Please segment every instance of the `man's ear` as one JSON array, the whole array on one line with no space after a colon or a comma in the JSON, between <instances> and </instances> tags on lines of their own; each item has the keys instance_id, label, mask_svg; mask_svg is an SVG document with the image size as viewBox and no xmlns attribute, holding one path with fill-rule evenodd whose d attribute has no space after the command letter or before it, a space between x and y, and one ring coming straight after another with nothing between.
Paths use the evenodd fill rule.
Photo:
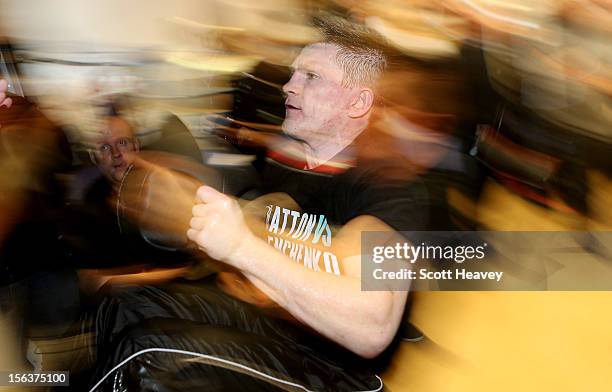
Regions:
<instances>
[{"instance_id":1,"label":"man's ear","mask_svg":"<svg viewBox=\"0 0 612 392\"><path fill-rule=\"evenodd\" d=\"M139 152L140 150L140 143L138 138L136 137L133 138L134 150L135 152Z\"/></svg>"},{"instance_id":2,"label":"man's ear","mask_svg":"<svg viewBox=\"0 0 612 392\"><path fill-rule=\"evenodd\" d=\"M371 110L374 103L374 94L372 90L368 88L361 88L352 103L349 109L349 116L352 118L359 118L365 116Z\"/></svg>"}]
</instances>

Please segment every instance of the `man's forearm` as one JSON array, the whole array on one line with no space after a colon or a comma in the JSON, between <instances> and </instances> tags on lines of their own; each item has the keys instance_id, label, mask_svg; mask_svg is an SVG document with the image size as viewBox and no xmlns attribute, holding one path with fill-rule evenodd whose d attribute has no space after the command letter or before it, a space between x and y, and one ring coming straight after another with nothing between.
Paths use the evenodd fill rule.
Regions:
<instances>
[{"instance_id":1,"label":"man's forearm","mask_svg":"<svg viewBox=\"0 0 612 392\"><path fill-rule=\"evenodd\" d=\"M326 336L360 355L368 357L375 356L385 347L392 338L397 326L399 319L393 311L394 307L403 306L403 299L399 305L392 292L361 292L359 277L340 276L312 271L296 263L255 236L250 235L244 238L243 243L232 256L231 264L236 266L260 289L299 320Z\"/></svg>"}]
</instances>

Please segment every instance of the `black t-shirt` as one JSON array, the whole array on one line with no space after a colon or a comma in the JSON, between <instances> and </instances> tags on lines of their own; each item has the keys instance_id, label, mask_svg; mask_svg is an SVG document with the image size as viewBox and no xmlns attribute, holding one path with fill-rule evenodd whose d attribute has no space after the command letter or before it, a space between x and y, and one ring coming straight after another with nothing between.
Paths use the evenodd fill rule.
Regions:
<instances>
[{"instance_id":1,"label":"black t-shirt","mask_svg":"<svg viewBox=\"0 0 612 392\"><path fill-rule=\"evenodd\" d=\"M426 189L420 180L401 173L408 168L390 160L362 161L358 165L335 175L296 169L274 160L268 159L262 173L264 194L258 207L260 216L265 215L266 231L262 234L265 241L295 262L315 271L321 271L343 276L343 260L336 255L333 239L340 228L359 216L369 215L379 219L397 231L425 231L429 225L429 199ZM275 193L287 194L290 199L270 195ZM354 255L359 254L360 250L356 249Z\"/></svg>"},{"instance_id":2,"label":"black t-shirt","mask_svg":"<svg viewBox=\"0 0 612 392\"><path fill-rule=\"evenodd\" d=\"M434 216L431 212L434 207L424 182L419 178L407 173L410 169L401 163L393 160L361 161L357 166L335 175L328 175L305 170L296 169L275 161L268 159L262 173L264 193L282 192L288 194L300 207L298 219L305 214L326 217L330 224L339 227L360 216L367 215L376 217L397 231L425 231L431 229L430 219ZM267 218L267 242L296 262L312 269L342 275L342 262L336 258L331 247L319 257L309 248L315 242L321 219L316 219L313 236L303 235L290 235L294 230L290 222L285 223L281 211L275 226L275 207L272 206ZM385 368L401 340L401 327L396 337L383 353L374 360L366 361L371 369L381 369ZM403 323L408 322L409 312L405 312Z\"/></svg>"},{"instance_id":3,"label":"black t-shirt","mask_svg":"<svg viewBox=\"0 0 612 392\"><path fill-rule=\"evenodd\" d=\"M430 209L428 193L422 181L414 177L409 180L404 180L394 174L403 169L400 164L390 161L364 162L339 174L332 175L296 169L275 161L268 159L262 173L264 193L285 192L295 200L304 211L315 214L324 214L333 225L344 225L352 219L362 215L370 215L379 219L397 231L407 231L428 230Z\"/></svg>"}]
</instances>

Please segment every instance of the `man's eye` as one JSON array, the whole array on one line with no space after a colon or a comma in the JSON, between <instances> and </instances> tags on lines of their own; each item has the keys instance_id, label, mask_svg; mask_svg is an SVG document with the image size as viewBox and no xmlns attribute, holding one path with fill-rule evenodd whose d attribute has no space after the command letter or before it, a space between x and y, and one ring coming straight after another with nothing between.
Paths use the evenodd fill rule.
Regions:
<instances>
[{"instance_id":1,"label":"man's eye","mask_svg":"<svg viewBox=\"0 0 612 392\"><path fill-rule=\"evenodd\" d=\"M122 146L127 146L129 143L130 142L126 139L122 139L119 141L119 145Z\"/></svg>"},{"instance_id":2,"label":"man's eye","mask_svg":"<svg viewBox=\"0 0 612 392\"><path fill-rule=\"evenodd\" d=\"M106 144L99 146L99 151L103 153L106 152L110 151L110 145Z\"/></svg>"},{"instance_id":3,"label":"man's eye","mask_svg":"<svg viewBox=\"0 0 612 392\"><path fill-rule=\"evenodd\" d=\"M307 72L306 77L310 80L319 79L319 75L315 74L317 73L311 72Z\"/></svg>"}]
</instances>

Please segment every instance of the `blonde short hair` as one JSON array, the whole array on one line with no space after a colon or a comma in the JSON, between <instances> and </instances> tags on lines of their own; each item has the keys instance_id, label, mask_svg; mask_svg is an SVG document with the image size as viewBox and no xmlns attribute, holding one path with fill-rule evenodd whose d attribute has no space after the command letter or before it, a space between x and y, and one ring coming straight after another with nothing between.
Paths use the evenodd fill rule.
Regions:
<instances>
[{"instance_id":1,"label":"blonde short hair","mask_svg":"<svg viewBox=\"0 0 612 392\"><path fill-rule=\"evenodd\" d=\"M362 24L355 23L340 17L327 14L315 17L314 26L320 32L322 39L319 43L331 44L339 48L335 59L344 72L343 85L347 87L365 86L374 87L387 67L387 57L385 53L385 45L384 38L374 31Z\"/></svg>"}]
</instances>

